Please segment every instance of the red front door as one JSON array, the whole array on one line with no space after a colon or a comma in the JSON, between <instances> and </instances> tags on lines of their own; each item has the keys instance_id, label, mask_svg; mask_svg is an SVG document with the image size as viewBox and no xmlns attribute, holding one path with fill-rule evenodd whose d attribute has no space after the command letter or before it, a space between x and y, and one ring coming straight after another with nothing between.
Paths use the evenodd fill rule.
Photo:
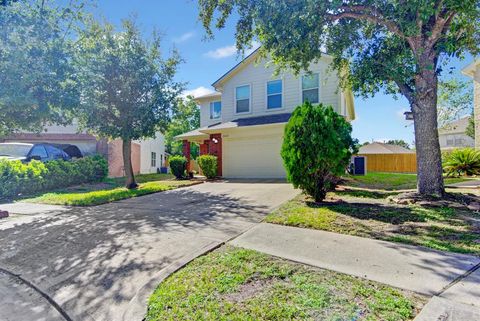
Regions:
<instances>
[{"instance_id":1,"label":"red front door","mask_svg":"<svg viewBox=\"0 0 480 321\"><path fill-rule=\"evenodd\" d=\"M211 134L208 146L209 148L209 154L217 157L217 166L218 166L217 170L218 176L222 176L222 141L221 134Z\"/></svg>"}]
</instances>

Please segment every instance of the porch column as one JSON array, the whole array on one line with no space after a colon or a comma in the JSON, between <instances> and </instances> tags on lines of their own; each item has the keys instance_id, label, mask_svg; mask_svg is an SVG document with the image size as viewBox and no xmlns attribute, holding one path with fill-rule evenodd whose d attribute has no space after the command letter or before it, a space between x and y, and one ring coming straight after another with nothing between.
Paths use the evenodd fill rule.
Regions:
<instances>
[{"instance_id":1,"label":"porch column","mask_svg":"<svg viewBox=\"0 0 480 321\"><path fill-rule=\"evenodd\" d=\"M209 154L217 157L217 172L218 176L222 177L222 171L223 167L222 162L222 138L221 134L212 134L210 135L209 146Z\"/></svg>"},{"instance_id":2,"label":"porch column","mask_svg":"<svg viewBox=\"0 0 480 321\"><path fill-rule=\"evenodd\" d=\"M185 158L186 156L187 162L187 175L190 171L190 167L191 153L190 142L187 140L183 140L183 154Z\"/></svg>"},{"instance_id":3,"label":"porch column","mask_svg":"<svg viewBox=\"0 0 480 321\"><path fill-rule=\"evenodd\" d=\"M207 155L209 153L208 148L208 140L205 140L201 145L200 143L199 149L200 147L199 154L202 155Z\"/></svg>"}]
</instances>

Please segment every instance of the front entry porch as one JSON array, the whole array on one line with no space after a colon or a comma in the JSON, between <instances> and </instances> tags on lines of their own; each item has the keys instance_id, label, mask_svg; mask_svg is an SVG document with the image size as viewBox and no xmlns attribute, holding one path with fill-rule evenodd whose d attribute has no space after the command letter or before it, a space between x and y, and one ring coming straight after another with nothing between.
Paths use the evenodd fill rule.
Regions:
<instances>
[{"instance_id":1,"label":"front entry porch","mask_svg":"<svg viewBox=\"0 0 480 321\"><path fill-rule=\"evenodd\" d=\"M193 142L199 144L199 155L212 155L217 157L217 174L220 178L222 175L222 135L219 133L209 135L208 139L204 139L199 141ZM187 159L187 171L190 172L191 170L191 141L187 139L183 139L183 154Z\"/></svg>"}]
</instances>

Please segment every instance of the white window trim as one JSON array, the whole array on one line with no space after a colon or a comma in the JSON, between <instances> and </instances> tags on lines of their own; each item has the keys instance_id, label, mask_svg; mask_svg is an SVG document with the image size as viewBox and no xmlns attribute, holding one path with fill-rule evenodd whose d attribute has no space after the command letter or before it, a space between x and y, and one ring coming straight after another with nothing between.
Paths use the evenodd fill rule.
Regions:
<instances>
[{"instance_id":1,"label":"white window trim","mask_svg":"<svg viewBox=\"0 0 480 321\"><path fill-rule=\"evenodd\" d=\"M157 166L157 153L155 152L151 152L150 167L152 168L156 168ZM155 165L152 166L153 161L155 161ZM154 156L156 157L153 157Z\"/></svg>"},{"instance_id":2,"label":"white window trim","mask_svg":"<svg viewBox=\"0 0 480 321\"><path fill-rule=\"evenodd\" d=\"M319 75L318 88L318 92L319 102L317 103L311 104L313 105L317 105L321 103L322 103L322 98L321 94L322 90L322 72L320 71L312 71L311 74L317 74ZM303 103L303 93L302 78L310 73L306 72L303 72L305 73L301 73L299 79L299 104L302 105Z\"/></svg>"},{"instance_id":3,"label":"white window trim","mask_svg":"<svg viewBox=\"0 0 480 321\"><path fill-rule=\"evenodd\" d=\"M265 84L265 111L270 112L280 111L285 109L284 94L284 80L283 78L279 78L277 79L271 79L266 81ZM281 97L281 107L279 108L268 108L268 83L274 81L281 81L282 86ZM274 94L272 95L276 95L278 94Z\"/></svg>"},{"instance_id":4,"label":"white window trim","mask_svg":"<svg viewBox=\"0 0 480 321\"><path fill-rule=\"evenodd\" d=\"M252 87L253 87L251 83L247 83L245 84L235 85L234 88L234 102L233 106L234 110L234 114L237 115L251 114L252 112ZM249 111L245 112L237 112L237 106L236 102L237 102L236 94L236 90L238 87L242 87L244 86L249 86Z\"/></svg>"},{"instance_id":5,"label":"white window trim","mask_svg":"<svg viewBox=\"0 0 480 321\"><path fill-rule=\"evenodd\" d=\"M217 101L213 101L209 102L209 119L212 120L217 120L222 118L222 108L223 110L222 101L220 100L215 100ZM216 103L219 102L221 107L220 112L220 113L219 117L215 118L212 117L212 104Z\"/></svg>"}]
</instances>

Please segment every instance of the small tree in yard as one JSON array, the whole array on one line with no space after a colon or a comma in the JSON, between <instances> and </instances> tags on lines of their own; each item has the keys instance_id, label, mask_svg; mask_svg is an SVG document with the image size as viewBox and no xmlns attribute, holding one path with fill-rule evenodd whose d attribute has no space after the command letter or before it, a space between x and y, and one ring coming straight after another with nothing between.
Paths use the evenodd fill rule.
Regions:
<instances>
[{"instance_id":1,"label":"small tree in yard","mask_svg":"<svg viewBox=\"0 0 480 321\"><path fill-rule=\"evenodd\" d=\"M321 105L314 106L307 102L295 109L285 129L284 138L281 154L286 168L288 178L296 188L301 188L304 192L313 197L316 202L322 201L325 197L327 192L333 189L337 185L340 175L344 174L357 143L351 136L352 126L341 116L336 113L332 108Z\"/></svg>"},{"instance_id":2,"label":"small tree in yard","mask_svg":"<svg viewBox=\"0 0 480 321\"><path fill-rule=\"evenodd\" d=\"M438 78L442 71L442 62L447 62L450 56L462 57L466 52L478 53L480 41L480 8L478 0L358 0L354 1L288 0L199 0L201 20L209 35L212 35L211 25L222 28L231 14L237 17L236 36L237 49L243 50L249 47L255 38L262 44L260 51L261 56L270 55L272 61L280 67L289 67L298 72L302 69L308 69L310 63L316 61L326 52L333 57L333 68L340 74L342 87L350 88L360 95L368 97L382 90L392 95L401 94L409 101L413 113L418 174L418 193L425 195L433 194L441 197L444 193L437 119L437 92Z\"/></svg>"},{"instance_id":3,"label":"small tree in yard","mask_svg":"<svg viewBox=\"0 0 480 321\"><path fill-rule=\"evenodd\" d=\"M153 137L157 131L165 131L169 123L170 115L176 100L182 89L182 85L173 81L180 59L175 51L170 59L163 60L160 51L160 38L154 34L152 42L145 42L134 22L126 20L122 23L124 31L116 33L112 25L103 25L93 22L81 36L76 62L82 90L81 102L78 115L81 125L98 136L105 137L112 139L120 138L123 143L123 157L127 188L133 188L137 187L134 176L131 159L131 141L135 140Z\"/></svg>"}]
</instances>

